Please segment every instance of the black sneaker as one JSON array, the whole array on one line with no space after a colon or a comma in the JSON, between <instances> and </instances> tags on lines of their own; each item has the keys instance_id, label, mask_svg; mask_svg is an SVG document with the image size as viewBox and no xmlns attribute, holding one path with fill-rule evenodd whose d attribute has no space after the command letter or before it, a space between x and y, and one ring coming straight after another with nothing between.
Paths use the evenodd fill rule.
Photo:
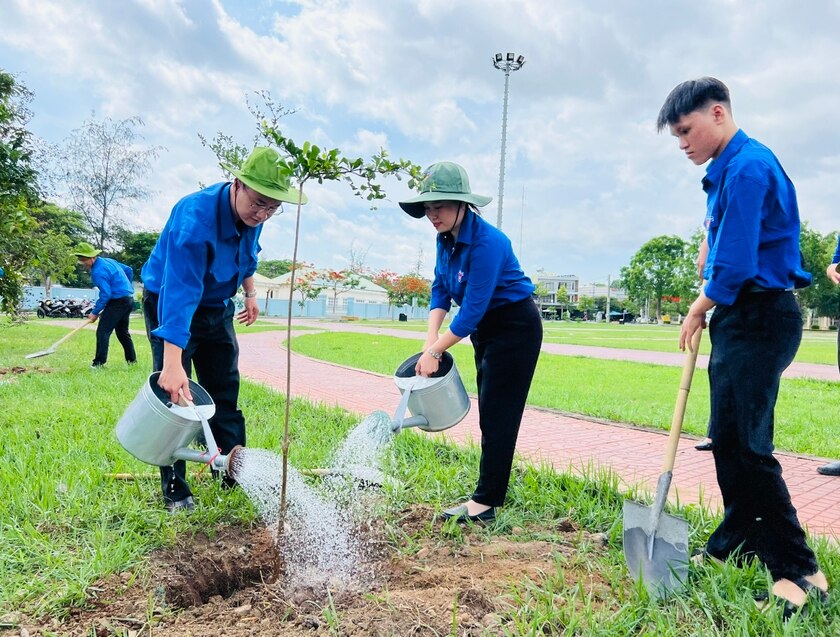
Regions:
<instances>
[{"instance_id":1,"label":"black sneaker","mask_svg":"<svg viewBox=\"0 0 840 637\"><path fill-rule=\"evenodd\" d=\"M167 501L164 506L169 513L175 513L181 511L190 511L194 510L195 506L194 498L191 496L187 496L186 498L175 501Z\"/></svg>"}]
</instances>

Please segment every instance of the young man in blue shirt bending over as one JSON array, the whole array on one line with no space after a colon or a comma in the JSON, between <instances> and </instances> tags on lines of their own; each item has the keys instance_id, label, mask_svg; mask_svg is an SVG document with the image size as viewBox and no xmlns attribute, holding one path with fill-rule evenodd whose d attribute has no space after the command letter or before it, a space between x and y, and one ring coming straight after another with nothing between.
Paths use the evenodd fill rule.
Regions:
<instances>
[{"instance_id":1,"label":"young man in blue shirt bending over","mask_svg":"<svg viewBox=\"0 0 840 637\"><path fill-rule=\"evenodd\" d=\"M198 381L213 399L217 410L210 422L211 430L222 454L227 454L237 445L245 445L245 421L238 405L240 378L238 368L238 345L233 325L235 309L232 299L241 285L244 291L245 307L236 317L239 322L250 326L259 314L253 277L256 270L262 224L282 209L282 202L297 203L300 195L290 188L289 176L278 166L278 154L270 148L257 147L240 168L224 166L236 178L231 182L221 182L186 196L176 204L141 274L144 285L143 309L153 356L154 371L161 371L158 384L177 403L181 392L190 399L188 374L195 367ZM170 511L194 508L192 493L185 479L185 462L180 460L170 467L160 467L165 506Z\"/></svg>"},{"instance_id":2,"label":"young man in blue shirt bending over","mask_svg":"<svg viewBox=\"0 0 840 637\"><path fill-rule=\"evenodd\" d=\"M97 369L106 363L108 355L110 336L114 331L123 348L126 361L130 364L136 363L136 354L132 338L129 331L129 317L134 308L134 289L132 284L133 272L131 267L115 260L99 256L102 251L83 241L74 252L83 268L89 271L94 286L98 288L99 293L97 301L87 317L92 322L99 320L96 335L96 352L91 367Z\"/></svg>"},{"instance_id":3,"label":"young man in blue shirt bending over","mask_svg":"<svg viewBox=\"0 0 840 637\"><path fill-rule=\"evenodd\" d=\"M802 338L802 320L793 289L810 285L811 275L802 269L799 247L800 221L795 189L772 151L740 130L733 120L728 88L716 78L706 77L681 83L670 92L657 118L658 131L668 127L690 161L699 166L711 161L701 184L707 195L706 228L709 249L703 273L704 283L680 331L680 349L690 345L692 335L705 326L706 311L715 308L709 326L712 349L708 371L711 391L710 427L717 477L724 504L724 519L709 538L704 554L717 559L758 557L767 567L774 580L772 595L784 601L787 615L805 604L810 590L818 598L824 597L829 586L805 537L773 450L774 412L782 372L792 362Z\"/></svg>"}]
</instances>

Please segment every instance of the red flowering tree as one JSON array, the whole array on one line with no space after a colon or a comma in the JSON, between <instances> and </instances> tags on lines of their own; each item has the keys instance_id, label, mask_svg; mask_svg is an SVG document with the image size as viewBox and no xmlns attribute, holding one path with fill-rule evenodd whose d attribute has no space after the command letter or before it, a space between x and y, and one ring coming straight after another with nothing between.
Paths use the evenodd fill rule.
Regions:
<instances>
[{"instance_id":1,"label":"red flowering tree","mask_svg":"<svg viewBox=\"0 0 840 637\"><path fill-rule=\"evenodd\" d=\"M301 297L298 303L301 308L304 308L307 300L312 300L317 299L326 287L321 281L319 272L313 269L303 269L294 277L294 290L300 293Z\"/></svg>"},{"instance_id":2,"label":"red flowering tree","mask_svg":"<svg viewBox=\"0 0 840 637\"><path fill-rule=\"evenodd\" d=\"M329 289L332 294L332 307L334 312L337 311L337 297L340 295L360 287L361 282L360 276L349 269L337 271L328 269L320 271L319 276L324 286L322 289Z\"/></svg>"}]
</instances>

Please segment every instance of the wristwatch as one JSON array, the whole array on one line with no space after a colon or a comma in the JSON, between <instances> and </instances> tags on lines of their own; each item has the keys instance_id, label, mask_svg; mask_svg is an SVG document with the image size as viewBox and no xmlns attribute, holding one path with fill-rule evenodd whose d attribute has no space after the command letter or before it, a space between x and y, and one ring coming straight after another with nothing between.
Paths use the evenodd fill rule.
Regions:
<instances>
[{"instance_id":1,"label":"wristwatch","mask_svg":"<svg viewBox=\"0 0 840 637\"><path fill-rule=\"evenodd\" d=\"M257 291L256 290L249 292L245 291L244 293L244 297L247 298L255 298L257 295Z\"/></svg>"},{"instance_id":2,"label":"wristwatch","mask_svg":"<svg viewBox=\"0 0 840 637\"><path fill-rule=\"evenodd\" d=\"M442 352L439 352L432 349L427 350L427 352L430 356L437 360L441 360L442 356Z\"/></svg>"}]
</instances>

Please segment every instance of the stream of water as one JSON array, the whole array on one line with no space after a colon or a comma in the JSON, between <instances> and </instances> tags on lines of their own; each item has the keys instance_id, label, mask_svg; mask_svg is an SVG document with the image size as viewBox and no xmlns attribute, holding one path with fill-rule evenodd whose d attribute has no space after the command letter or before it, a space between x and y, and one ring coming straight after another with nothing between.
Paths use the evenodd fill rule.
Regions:
<instances>
[{"instance_id":1,"label":"stream of water","mask_svg":"<svg viewBox=\"0 0 840 637\"><path fill-rule=\"evenodd\" d=\"M390 417L380 410L363 419L349 434L334 454L330 468L334 473L326 477L319 491L309 485L298 470L289 464L286 495L287 508L280 545L286 562L287 585L345 587L353 585L364 570L364 552L356 528L365 516L370 514L365 492L359 485L381 484L384 479L381 468L384 451L393 436ZM266 526L279 538L279 512L282 481L282 457L272 451L256 448L242 448L232 456L230 472L252 502Z\"/></svg>"}]
</instances>

